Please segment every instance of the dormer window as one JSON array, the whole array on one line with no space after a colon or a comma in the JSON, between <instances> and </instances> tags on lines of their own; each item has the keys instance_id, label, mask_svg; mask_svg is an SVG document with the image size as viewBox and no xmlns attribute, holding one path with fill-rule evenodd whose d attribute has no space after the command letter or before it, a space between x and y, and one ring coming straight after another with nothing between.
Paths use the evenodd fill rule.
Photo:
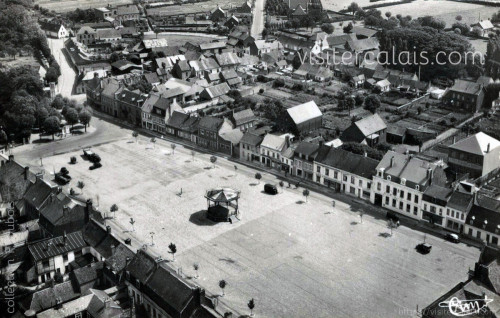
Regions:
<instances>
[{"instance_id":1,"label":"dormer window","mask_svg":"<svg viewBox=\"0 0 500 318\"><path fill-rule=\"evenodd\" d=\"M407 179L403 178L401 180L401 185L405 185L406 184L406 180Z\"/></svg>"},{"instance_id":2,"label":"dormer window","mask_svg":"<svg viewBox=\"0 0 500 318\"><path fill-rule=\"evenodd\" d=\"M388 182L389 181L391 180L391 176L388 175L387 178Z\"/></svg>"},{"instance_id":3,"label":"dormer window","mask_svg":"<svg viewBox=\"0 0 500 318\"><path fill-rule=\"evenodd\" d=\"M419 185L416 185L415 188L418 192L420 189Z\"/></svg>"}]
</instances>

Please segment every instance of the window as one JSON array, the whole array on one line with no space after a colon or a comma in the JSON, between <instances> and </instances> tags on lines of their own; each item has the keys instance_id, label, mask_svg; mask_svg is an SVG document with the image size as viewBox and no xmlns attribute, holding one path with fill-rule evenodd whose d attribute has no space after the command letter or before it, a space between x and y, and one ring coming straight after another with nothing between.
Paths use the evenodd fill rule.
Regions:
<instances>
[{"instance_id":1,"label":"window","mask_svg":"<svg viewBox=\"0 0 500 318\"><path fill-rule=\"evenodd\" d=\"M410 204L407 204L406 207L406 212L409 213L411 212L411 208Z\"/></svg>"},{"instance_id":2,"label":"window","mask_svg":"<svg viewBox=\"0 0 500 318\"><path fill-rule=\"evenodd\" d=\"M401 180L401 184L404 185L406 184L406 179L402 178Z\"/></svg>"},{"instance_id":3,"label":"window","mask_svg":"<svg viewBox=\"0 0 500 318\"><path fill-rule=\"evenodd\" d=\"M351 184L355 184L355 177L353 176L351 176Z\"/></svg>"},{"instance_id":4,"label":"window","mask_svg":"<svg viewBox=\"0 0 500 318\"><path fill-rule=\"evenodd\" d=\"M414 209L413 213L415 214L413 215L417 215L418 213L418 207L415 206Z\"/></svg>"},{"instance_id":5,"label":"window","mask_svg":"<svg viewBox=\"0 0 500 318\"><path fill-rule=\"evenodd\" d=\"M447 216L451 215L450 214L450 209L447 209Z\"/></svg>"},{"instance_id":6,"label":"window","mask_svg":"<svg viewBox=\"0 0 500 318\"><path fill-rule=\"evenodd\" d=\"M415 188L417 190L419 190L419 185L416 185Z\"/></svg>"},{"instance_id":7,"label":"window","mask_svg":"<svg viewBox=\"0 0 500 318\"><path fill-rule=\"evenodd\" d=\"M381 184L379 181L377 184L377 190L380 191L381 189Z\"/></svg>"},{"instance_id":8,"label":"window","mask_svg":"<svg viewBox=\"0 0 500 318\"><path fill-rule=\"evenodd\" d=\"M361 188L362 186L362 180L359 180L358 184Z\"/></svg>"},{"instance_id":9,"label":"window","mask_svg":"<svg viewBox=\"0 0 500 318\"><path fill-rule=\"evenodd\" d=\"M325 168L325 175L327 175L328 177L329 173L329 169L327 168Z\"/></svg>"},{"instance_id":10,"label":"window","mask_svg":"<svg viewBox=\"0 0 500 318\"><path fill-rule=\"evenodd\" d=\"M386 197L385 200L385 204L388 205L389 203L389 197Z\"/></svg>"},{"instance_id":11,"label":"window","mask_svg":"<svg viewBox=\"0 0 500 318\"><path fill-rule=\"evenodd\" d=\"M337 179L338 179L338 173L336 170L334 173L334 178Z\"/></svg>"},{"instance_id":12,"label":"window","mask_svg":"<svg viewBox=\"0 0 500 318\"><path fill-rule=\"evenodd\" d=\"M343 181L347 182L347 177L345 174L343 177Z\"/></svg>"},{"instance_id":13,"label":"window","mask_svg":"<svg viewBox=\"0 0 500 318\"><path fill-rule=\"evenodd\" d=\"M389 193L390 193L390 187L388 184L386 187L386 192Z\"/></svg>"},{"instance_id":14,"label":"window","mask_svg":"<svg viewBox=\"0 0 500 318\"><path fill-rule=\"evenodd\" d=\"M427 211L427 206L428 205L424 204L424 210Z\"/></svg>"},{"instance_id":15,"label":"window","mask_svg":"<svg viewBox=\"0 0 500 318\"><path fill-rule=\"evenodd\" d=\"M480 239L481 237L481 231L477 231L476 236L476 237Z\"/></svg>"},{"instance_id":16,"label":"window","mask_svg":"<svg viewBox=\"0 0 500 318\"><path fill-rule=\"evenodd\" d=\"M396 199L393 199L392 202L392 206L395 207L396 207Z\"/></svg>"},{"instance_id":17,"label":"window","mask_svg":"<svg viewBox=\"0 0 500 318\"><path fill-rule=\"evenodd\" d=\"M68 254L67 253L63 255L63 261L66 262L68 261Z\"/></svg>"},{"instance_id":18,"label":"window","mask_svg":"<svg viewBox=\"0 0 500 318\"><path fill-rule=\"evenodd\" d=\"M393 195L396 196L397 194L397 189L395 188L393 188Z\"/></svg>"},{"instance_id":19,"label":"window","mask_svg":"<svg viewBox=\"0 0 500 318\"><path fill-rule=\"evenodd\" d=\"M451 213L451 217L455 217L454 212L456 211L452 210Z\"/></svg>"},{"instance_id":20,"label":"window","mask_svg":"<svg viewBox=\"0 0 500 318\"><path fill-rule=\"evenodd\" d=\"M320 180L320 176L317 175L316 178L316 182L318 182L319 184Z\"/></svg>"},{"instance_id":21,"label":"window","mask_svg":"<svg viewBox=\"0 0 500 318\"><path fill-rule=\"evenodd\" d=\"M464 220L464 218L465 214L461 214L461 215L460 219L463 220Z\"/></svg>"},{"instance_id":22,"label":"window","mask_svg":"<svg viewBox=\"0 0 500 318\"><path fill-rule=\"evenodd\" d=\"M400 198L404 198L404 192L402 189L400 192Z\"/></svg>"},{"instance_id":23,"label":"window","mask_svg":"<svg viewBox=\"0 0 500 318\"><path fill-rule=\"evenodd\" d=\"M434 206L430 206L430 210L432 213L436 213L436 207ZM424 210L425 208L426 204L425 206L424 204Z\"/></svg>"},{"instance_id":24,"label":"window","mask_svg":"<svg viewBox=\"0 0 500 318\"><path fill-rule=\"evenodd\" d=\"M411 194L409 191L407 194L407 200L411 201Z\"/></svg>"},{"instance_id":25,"label":"window","mask_svg":"<svg viewBox=\"0 0 500 318\"><path fill-rule=\"evenodd\" d=\"M321 166L317 166L317 173L320 173L321 168L319 167Z\"/></svg>"},{"instance_id":26,"label":"window","mask_svg":"<svg viewBox=\"0 0 500 318\"><path fill-rule=\"evenodd\" d=\"M414 202L417 203L418 203L419 200L417 195L415 195L414 198Z\"/></svg>"},{"instance_id":27,"label":"window","mask_svg":"<svg viewBox=\"0 0 500 318\"><path fill-rule=\"evenodd\" d=\"M50 263L49 265L49 260L46 260L42 262L42 266L45 267L49 267Z\"/></svg>"},{"instance_id":28,"label":"window","mask_svg":"<svg viewBox=\"0 0 500 318\"><path fill-rule=\"evenodd\" d=\"M399 209L402 210L403 210L403 202L400 201L399 204Z\"/></svg>"}]
</instances>

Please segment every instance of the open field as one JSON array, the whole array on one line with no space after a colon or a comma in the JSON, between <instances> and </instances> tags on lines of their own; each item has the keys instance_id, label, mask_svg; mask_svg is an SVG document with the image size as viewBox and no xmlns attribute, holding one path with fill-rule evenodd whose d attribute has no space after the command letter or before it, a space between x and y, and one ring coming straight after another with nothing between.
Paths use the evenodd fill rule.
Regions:
<instances>
[{"instance_id":1,"label":"open field","mask_svg":"<svg viewBox=\"0 0 500 318\"><path fill-rule=\"evenodd\" d=\"M498 8L476 4L464 3L460 3L452 1L438 0L417 0L413 2L406 4L383 7L379 9L384 15L388 10L394 16L401 13L403 16L410 15L414 18L416 18L427 15L431 15L446 22L448 28L455 22L455 18L458 14L462 16L462 22L470 25L479 21L479 14L483 20L491 17L494 12L498 11Z\"/></svg>"},{"instance_id":2,"label":"open field","mask_svg":"<svg viewBox=\"0 0 500 318\"><path fill-rule=\"evenodd\" d=\"M117 5L130 4L134 2L131 0L108 0L104 2L99 0L54 0L52 1L43 0L39 1L35 1L34 4L37 4L44 8L58 12L66 12L74 10L78 8L81 9L85 9L103 7L107 5Z\"/></svg>"},{"instance_id":3,"label":"open field","mask_svg":"<svg viewBox=\"0 0 500 318\"><path fill-rule=\"evenodd\" d=\"M156 8L151 8L147 9L148 14L157 15L155 14L166 15L171 15L192 13L199 12L209 12L216 8L218 4L222 9L227 9L241 6L245 2L242 0L220 0L222 1L214 0L203 1L205 2L193 3L185 3L187 4L169 6Z\"/></svg>"},{"instance_id":4,"label":"open field","mask_svg":"<svg viewBox=\"0 0 500 318\"><path fill-rule=\"evenodd\" d=\"M162 34L158 34L158 38L163 38L167 39L167 42L169 46L182 46L188 41L193 44L197 45L198 44L211 42L216 40L217 38L218 37L200 36L189 34L172 34L160 33Z\"/></svg>"},{"instance_id":5,"label":"open field","mask_svg":"<svg viewBox=\"0 0 500 318\"><path fill-rule=\"evenodd\" d=\"M136 220L134 237L145 243L150 241L150 231L154 232L155 246L150 248L167 259L171 258L167 246L174 241L178 250L173 267L182 267L184 274L190 277L195 274L191 265L198 261L200 278L192 281L213 293L219 293L218 280L225 279L228 284L223 302L241 313L247 313L246 302L255 297L257 317L401 317L405 308L413 316L416 305L425 306L460 281L466 280L468 268L473 266L479 254L477 249L460 244L456 245L435 237L426 238L434 247L430 255L419 255L413 248L424 238L421 233L402 226L396 230L393 237L385 237L388 232L384 220L365 215L360 225L359 211L374 208L368 205L338 202L332 214L331 199L312 192L306 204L300 190L285 188L284 193L272 196L261 193L264 182L277 182L275 177L264 173L259 186L253 177L254 171L239 165L236 173L232 163L220 158L213 168L208 155L196 153L194 161L187 149L178 146L173 154L169 143L159 140L154 148L145 138L137 143L122 140L92 148L102 157L103 168L89 172L89 163L80 158L81 151L44 158L44 165L48 172L66 165L73 179L69 186L74 188L78 179L86 183L83 194L96 200L99 194L99 208L106 212L114 202L119 206L113 231L130 229L128 221L131 216ZM240 208L243 220L235 224L210 222L204 216L205 203L204 190L218 186L229 186L241 190ZM71 155L79 157L77 165L68 165Z\"/></svg>"}]
</instances>

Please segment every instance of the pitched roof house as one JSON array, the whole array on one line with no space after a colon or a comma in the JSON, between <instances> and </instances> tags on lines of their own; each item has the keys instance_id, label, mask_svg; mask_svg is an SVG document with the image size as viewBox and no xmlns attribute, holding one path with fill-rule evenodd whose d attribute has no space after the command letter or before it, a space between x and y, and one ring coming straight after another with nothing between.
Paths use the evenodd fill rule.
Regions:
<instances>
[{"instance_id":1,"label":"pitched roof house","mask_svg":"<svg viewBox=\"0 0 500 318\"><path fill-rule=\"evenodd\" d=\"M381 117L377 113L369 116L355 122L344 131L340 137L343 142L352 142L365 144L373 146L386 140L386 133L387 127L385 123Z\"/></svg>"},{"instance_id":2,"label":"pitched roof house","mask_svg":"<svg viewBox=\"0 0 500 318\"><path fill-rule=\"evenodd\" d=\"M322 119L323 115L319 108L314 101L309 101L309 102L298 105L292 107L287 109L287 112L293 123L295 127L298 132L306 132L314 130L321 128L322 124Z\"/></svg>"}]
</instances>

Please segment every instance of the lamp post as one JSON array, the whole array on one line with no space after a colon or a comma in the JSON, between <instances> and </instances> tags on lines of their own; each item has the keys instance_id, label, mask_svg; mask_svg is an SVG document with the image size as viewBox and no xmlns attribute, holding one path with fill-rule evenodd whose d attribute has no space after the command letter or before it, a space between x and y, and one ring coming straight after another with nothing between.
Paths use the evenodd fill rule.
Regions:
<instances>
[{"instance_id":1,"label":"lamp post","mask_svg":"<svg viewBox=\"0 0 500 318\"><path fill-rule=\"evenodd\" d=\"M154 240L154 235L155 233L154 232L150 232L151 240L151 246L154 246L154 241L153 238Z\"/></svg>"}]
</instances>

